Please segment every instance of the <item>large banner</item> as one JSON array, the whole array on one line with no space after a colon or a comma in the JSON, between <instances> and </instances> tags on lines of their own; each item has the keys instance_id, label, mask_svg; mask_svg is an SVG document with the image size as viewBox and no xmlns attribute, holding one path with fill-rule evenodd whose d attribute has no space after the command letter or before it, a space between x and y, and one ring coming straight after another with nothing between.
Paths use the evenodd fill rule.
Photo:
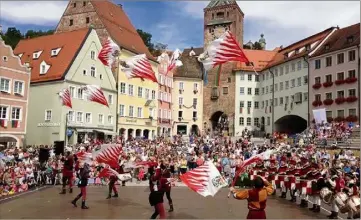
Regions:
<instances>
[{"instance_id":1,"label":"large banner","mask_svg":"<svg viewBox=\"0 0 361 220\"><path fill-rule=\"evenodd\" d=\"M327 122L326 111L326 109L322 108L324 109L319 109L313 110L313 114L315 121L316 124L319 124L323 122Z\"/></svg>"}]
</instances>

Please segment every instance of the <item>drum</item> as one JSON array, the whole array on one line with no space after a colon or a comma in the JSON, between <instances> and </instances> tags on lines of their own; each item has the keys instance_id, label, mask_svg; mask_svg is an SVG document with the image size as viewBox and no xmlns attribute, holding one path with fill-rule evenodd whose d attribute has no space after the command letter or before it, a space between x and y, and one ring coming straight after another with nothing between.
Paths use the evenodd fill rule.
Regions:
<instances>
[{"instance_id":1,"label":"drum","mask_svg":"<svg viewBox=\"0 0 361 220\"><path fill-rule=\"evenodd\" d=\"M331 203L333 194L331 190L329 188L325 187L321 189L320 193L320 197L323 201L324 203L329 204Z\"/></svg>"},{"instance_id":2,"label":"drum","mask_svg":"<svg viewBox=\"0 0 361 220\"><path fill-rule=\"evenodd\" d=\"M351 197L347 200L347 203L348 207L352 210L354 214L359 215L360 213L360 197L359 197L355 195Z\"/></svg>"},{"instance_id":3,"label":"drum","mask_svg":"<svg viewBox=\"0 0 361 220\"><path fill-rule=\"evenodd\" d=\"M346 193L342 192L339 192L336 194L334 199L336 204L339 208L341 213L345 213L349 211L349 208L347 204L348 197Z\"/></svg>"}]
</instances>

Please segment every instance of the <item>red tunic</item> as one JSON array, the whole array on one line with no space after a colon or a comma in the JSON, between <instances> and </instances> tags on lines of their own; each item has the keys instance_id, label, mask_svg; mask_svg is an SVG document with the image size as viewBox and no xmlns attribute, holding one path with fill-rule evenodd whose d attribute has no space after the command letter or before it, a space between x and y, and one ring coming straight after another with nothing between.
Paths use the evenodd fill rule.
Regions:
<instances>
[{"instance_id":1,"label":"red tunic","mask_svg":"<svg viewBox=\"0 0 361 220\"><path fill-rule=\"evenodd\" d=\"M169 170L167 168L166 171L165 169L161 175L160 181L162 186L163 186L164 191L170 191L171 189L171 185L169 181L168 182L168 178L172 177L171 176L171 174Z\"/></svg>"},{"instance_id":2,"label":"red tunic","mask_svg":"<svg viewBox=\"0 0 361 220\"><path fill-rule=\"evenodd\" d=\"M68 177L72 177L73 175L73 169L74 161L72 156L68 157L64 162L64 163L62 171L63 176Z\"/></svg>"}]
</instances>

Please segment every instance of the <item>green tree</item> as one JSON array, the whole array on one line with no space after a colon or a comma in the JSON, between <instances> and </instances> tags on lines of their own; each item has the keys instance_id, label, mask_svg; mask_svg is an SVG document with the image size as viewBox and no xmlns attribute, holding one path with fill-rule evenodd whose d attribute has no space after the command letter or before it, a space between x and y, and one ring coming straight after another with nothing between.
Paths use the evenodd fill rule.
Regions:
<instances>
[{"instance_id":1,"label":"green tree","mask_svg":"<svg viewBox=\"0 0 361 220\"><path fill-rule=\"evenodd\" d=\"M161 55L162 51L166 49L168 45L160 43L153 43L152 40L152 36L151 34L140 29L137 29L138 34L139 34L142 39L144 43L148 48L148 49L153 56L156 57L160 55Z\"/></svg>"},{"instance_id":2,"label":"green tree","mask_svg":"<svg viewBox=\"0 0 361 220\"><path fill-rule=\"evenodd\" d=\"M9 27L6 33L1 35L5 43L6 44L10 46L14 49L20 40L23 39L23 35L21 34L20 30L19 30L14 27Z\"/></svg>"},{"instance_id":3,"label":"green tree","mask_svg":"<svg viewBox=\"0 0 361 220\"><path fill-rule=\"evenodd\" d=\"M32 30L28 30L25 35L26 40L28 38L32 38L48 35L50 35L54 33L54 30L42 31L43 30L36 31Z\"/></svg>"}]
</instances>

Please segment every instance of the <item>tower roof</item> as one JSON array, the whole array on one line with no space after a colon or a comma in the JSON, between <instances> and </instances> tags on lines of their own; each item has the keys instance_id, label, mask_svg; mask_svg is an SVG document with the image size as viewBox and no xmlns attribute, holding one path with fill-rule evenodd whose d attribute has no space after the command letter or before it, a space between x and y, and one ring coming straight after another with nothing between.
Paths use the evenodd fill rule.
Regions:
<instances>
[{"instance_id":1,"label":"tower roof","mask_svg":"<svg viewBox=\"0 0 361 220\"><path fill-rule=\"evenodd\" d=\"M206 8L210 8L226 5L237 4L235 0L210 0L212 1L208 4Z\"/></svg>"}]
</instances>

